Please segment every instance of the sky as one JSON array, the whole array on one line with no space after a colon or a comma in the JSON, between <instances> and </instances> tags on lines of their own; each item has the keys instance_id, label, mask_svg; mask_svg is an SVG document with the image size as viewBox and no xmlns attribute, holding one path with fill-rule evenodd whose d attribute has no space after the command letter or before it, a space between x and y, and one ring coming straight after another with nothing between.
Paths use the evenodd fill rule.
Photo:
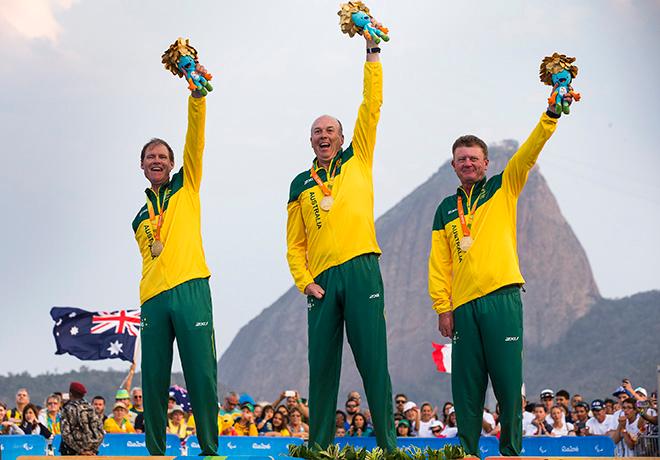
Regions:
<instances>
[{"instance_id":1,"label":"sky","mask_svg":"<svg viewBox=\"0 0 660 460\"><path fill-rule=\"evenodd\" d=\"M214 91L208 96L207 135L201 200L204 245L210 270L219 354L227 348L238 331L293 285L285 259L286 205L291 178L311 165L309 126L318 115L328 113L342 119L348 143L362 93L363 38L340 34L336 0L295 0L244 2L147 0L0 0L0 123L2 172L0 210L0 289L1 295L0 374L60 372L80 367L128 369L122 361L83 362L69 356L56 356L49 310L54 305L101 310L139 307L138 289L141 263L130 223L143 203L146 181L139 167L139 150L150 137L165 137L175 150L179 169L186 126L186 84L163 69L160 55L178 36L189 37L202 62L214 75ZM598 287L604 297L621 297L660 287L660 195L657 132L660 125L658 75L660 0L638 0L457 2L376 0L367 2L376 18L390 28L391 42L381 45L384 71L384 99L374 164L376 217L383 214L433 174L451 155L452 140L465 133L475 133L490 143L506 139L524 140L545 108L549 90L537 79L540 60L555 51L575 56L580 70L573 87L582 94L537 161L565 216L587 252Z\"/></svg>"}]
</instances>

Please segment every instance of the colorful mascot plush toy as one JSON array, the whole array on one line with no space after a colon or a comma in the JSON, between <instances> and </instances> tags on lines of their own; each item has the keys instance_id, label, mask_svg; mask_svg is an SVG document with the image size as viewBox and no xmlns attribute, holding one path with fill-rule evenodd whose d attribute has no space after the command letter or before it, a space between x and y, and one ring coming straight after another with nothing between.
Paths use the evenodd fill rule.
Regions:
<instances>
[{"instance_id":1,"label":"colorful mascot plush toy","mask_svg":"<svg viewBox=\"0 0 660 460\"><path fill-rule=\"evenodd\" d=\"M563 113L570 114L570 107L568 101L564 100L566 95L570 95L576 101L580 101L580 94L573 91L571 84L572 80L577 76L578 71L578 67L572 64L577 59L573 57L568 57L563 54L555 53L551 56L547 56L543 60L540 67L540 80L545 84L553 87L553 91L548 100L549 105L555 105L555 112L559 114Z\"/></svg>"},{"instance_id":2,"label":"colorful mascot plush toy","mask_svg":"<svg viewBox=\"0 0 660 460\"><path fill-rule=\"evenodd\" d=\"M213 89L209 81L213 76L198 62L197 51L190 45L188 39L179 38L162 54L162 62L167 70L180 77L185 77L188 84L188 88L192 91L198 90L204 97Z\"/></svg>"},{"instance_id":3,"label":"colorful mascot plush toy","mask_svg":"<svg viewBox=\"0 0 660 460\"><path fill-rule=\"evenodd\" d=\"M340 25L342 32L347 34L352 38L356 33L365 36L368 40L373 40L376 44L380 43L381 39L386 42L390 40L388 34L389 30L374 20L370 14L367 6L362 1L351 1L341 5L338 14L340 17Z\"/></svg>"}]
</instances>

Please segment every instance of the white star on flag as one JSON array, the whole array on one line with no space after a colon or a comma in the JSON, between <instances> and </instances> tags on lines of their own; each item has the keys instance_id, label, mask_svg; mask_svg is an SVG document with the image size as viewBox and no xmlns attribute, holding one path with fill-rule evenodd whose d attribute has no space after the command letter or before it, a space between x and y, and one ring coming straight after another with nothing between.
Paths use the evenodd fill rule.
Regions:
<instances>
[{"instance_id":1,"label":"white star on flag","mask_svg":"<svg viewBox=\"0 0 660 460\"><path fill-rule=\"evenodd\" d=\"M106 350L110 352L110 355L117 355L122 352L123 344L118 340L117 340L113 342L110 342L110 346Z\"/></svg>"},{"instance_id":2,"label":"white star on flag","mask_svg":"<svg viewBox=\"0 0 660 460\"><path fill-rule=\"evenodd\" d=\"M73 326L70 330L70 334L75 336L76 335L78 334L79 330L76 326Z\"/></svg>"},{"instance_id":3,"label":"white star on flag","mask_svg":"<svg viewBox=\"0 0 660 460\"><path fill-rule=\"evenodd\" d=\"M72 318L76 316L77 314L76 312L72 312L68 315L70 319L71 318Z\"/></svg>"}]
</instances>

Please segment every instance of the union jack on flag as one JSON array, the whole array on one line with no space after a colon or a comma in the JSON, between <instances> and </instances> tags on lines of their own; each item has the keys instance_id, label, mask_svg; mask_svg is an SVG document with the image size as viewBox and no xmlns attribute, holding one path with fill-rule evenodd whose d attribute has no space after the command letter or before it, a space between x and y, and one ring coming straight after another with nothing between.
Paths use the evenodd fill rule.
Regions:
<instances>
[{"instance_id":1,"label":"union jack on flag","mask_svg":"<svg viewBox=\"0 0 660 460\"><path fill-rule=\"evenodd\" d=\"M114 334L127 334L135 337L139 334L140 314L140 310L122 310L113 312L99 312L92 317L92 323L91 334L101 334L114 328Z\"/></svg>"},{"instance_id":2,"label":"union jack on flag","mask_svg":"<svg viewBox=\"0 0 660 460\"><path fill-rule=\"evenodd\" d=\"M56 354L70 354L84 360L118 359L133 361L135 357L136 344L140 327L140 309L109 311L89 311L74 307L53 307L50 313L54 322L53 333L56 344Z\"/></svg>"}]
</instances>

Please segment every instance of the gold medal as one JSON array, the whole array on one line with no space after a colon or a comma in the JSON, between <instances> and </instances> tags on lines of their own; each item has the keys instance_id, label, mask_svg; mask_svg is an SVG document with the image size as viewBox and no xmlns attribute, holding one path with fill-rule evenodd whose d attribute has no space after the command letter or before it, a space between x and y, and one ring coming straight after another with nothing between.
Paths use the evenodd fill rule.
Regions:
<instances>
[{"instance_id":1,"label":"gold medal","mask_svg":"<svg viewBox=\"0 0 660 460\"><path fill-rule=\"evenodd\" d=\"M330 210L333 204L334 200L332 196L331 195L327 195L322 198L322 199L320 203L320 207L323 211L327 211L326 212Z\"/></svg>"},{"instance_id":2,"label":"gold medal","mask_svg":"<svg viewBox=\"0 0 660 460\"><path fill-rule=\"evenodd\" d=\"M154 240L151 246L151 253L153 257L158 257L162 252L164 248L164 247L163 243L159 240Z\"/></svg>"},{"instance_id":3,"label":"gold medal","mask_svg":"<svg viewBox=\"0 0 660 460\"><path fill-rule=\"evenodd\" d=\"M471 236L464 236L460 241L460 247L463 252L467 252L473 244L473 240Z\"/></svg>"}]
</instances>

